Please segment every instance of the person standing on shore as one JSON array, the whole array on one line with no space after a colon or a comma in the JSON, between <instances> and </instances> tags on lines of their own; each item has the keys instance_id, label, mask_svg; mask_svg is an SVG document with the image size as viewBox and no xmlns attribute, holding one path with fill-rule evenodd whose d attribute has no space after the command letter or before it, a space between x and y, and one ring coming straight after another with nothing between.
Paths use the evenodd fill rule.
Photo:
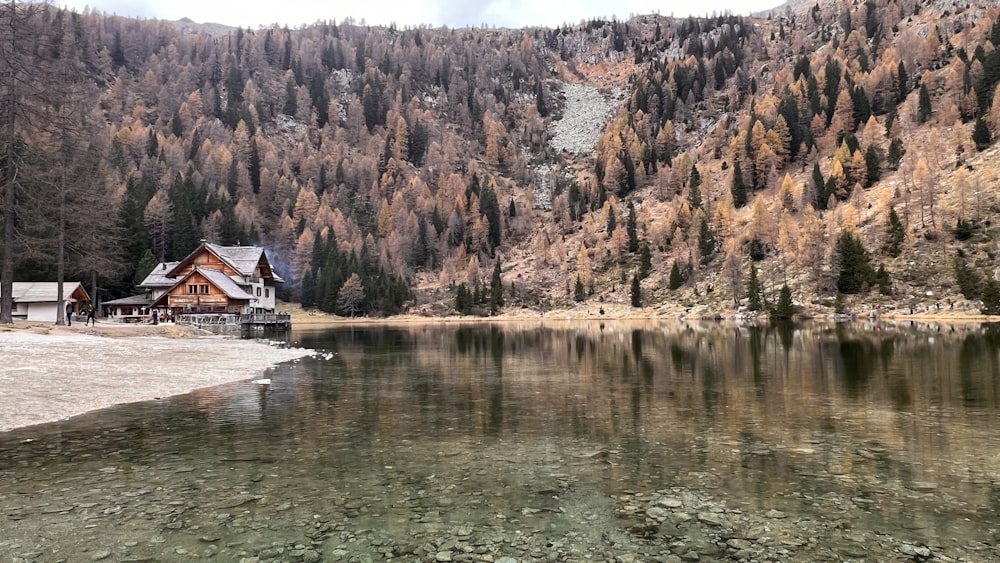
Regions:
<instances>
[{"instance_id":1,"label":"person standing on shore","mask_svg":"<svg viewBox=\"0 0 1000 563\"><path fill-rule=\"evenodd\" d=\"M93 323L93 326L96 326L95 310L93 304L89 304L87 310L87 317L85 323L86 327L89 323Z\"/></svg>"},{"instance_id":2,"label":"person standing on shore","mask_svg":"<svg viewBox=\"0 0 1000 563\"><path fill-rule=\"evenodd\" d=\"M66 318L67 326L71 326L72 317L73 313L73 304L67 301L66 308Z\"/></svg>"}]
</instances>

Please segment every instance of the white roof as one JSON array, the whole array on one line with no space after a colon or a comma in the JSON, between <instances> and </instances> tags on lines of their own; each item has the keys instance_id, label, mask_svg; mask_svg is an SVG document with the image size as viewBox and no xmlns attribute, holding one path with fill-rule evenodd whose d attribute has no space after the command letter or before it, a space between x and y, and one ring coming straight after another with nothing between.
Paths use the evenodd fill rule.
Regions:
<instances>
[{"instance_id":1,"label":"white roof","mask_svg":"<svg viewBox=\"0 0 1000 563\"><path fill-rule=\"evenodd\" d=\"M175 268L180 262L177 261L173 262L164 262L157 265L144 279L139 285L141 287L171 287L175 284L177 280L173 278L169 278L165 275Z\"/></svg>"},{"instance_id":2,"label":"white roof","mask_svg":"<svg viewBox=\"0 0 1000 563\"><path fill-rule=\"evenodd\" d=\"M250 300L254 298L239 286L228 276L224 272L217 270L199 267L195 270L210 281L230 298L240 300Z\"/></svg>"},{"instance_id":3,"label":"white roof","mask_svg":"<svg viewBox=\"0 0 1000 563\"><path fill-rule=\"evenodd\" d=\"M12 294L14 302L28 303L53 302L57 301L58 282L13 282ZM80 282L63 282L63 293L64 301L74 301L73 294L79 290L83 291L83 297L87 295Z\"/></svg>"},{"instance_id":4,"label":"white roof","mask_svg":"<svg viewBox=\"0 0 1000 563\"><path fill-rule=\"evenodd\" d=\"M221 246L208 243L204 245L210 249L236 269L244 276L251 276L256 273L256 269L264 252L263 248L254 246Z\"/></svg>"}]
</instances>

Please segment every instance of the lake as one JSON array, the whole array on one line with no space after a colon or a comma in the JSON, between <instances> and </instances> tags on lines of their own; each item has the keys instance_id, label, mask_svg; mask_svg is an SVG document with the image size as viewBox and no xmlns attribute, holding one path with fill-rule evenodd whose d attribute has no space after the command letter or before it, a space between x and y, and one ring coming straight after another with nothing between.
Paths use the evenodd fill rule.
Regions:
<instances>
[{"instance_id":1,"label":"lake","mask_svg":"<svg viewBox=\"0 0 1000 563\"><path fill-rule=\"evenodd\" d=\"M317 350L314 356L271 370L269 386L245 381L158 401L119 406L60 422L0 434L0 561L184 561L206 557L221 561L478 561L504 563L536 561L776 561L999 560L1000 544L1000 328L990 325L851 325L755 326L622 321L546 323L446 324L340 327L292 332L291 343Z\"/></svg>"}]
</instances>

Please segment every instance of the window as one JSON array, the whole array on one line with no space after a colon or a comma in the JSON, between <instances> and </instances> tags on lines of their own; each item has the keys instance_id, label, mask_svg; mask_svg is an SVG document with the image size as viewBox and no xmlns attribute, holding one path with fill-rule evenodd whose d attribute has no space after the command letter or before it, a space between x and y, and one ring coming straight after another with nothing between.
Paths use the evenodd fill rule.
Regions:
<instances>
[{"instance_id":1,"label":"window","mask_svg":"<svg viewBox=\"0 0 1000 563\"><path fill-rule=\"evenodd\" d=\"M265 298L269 298L269 289L265 289L264 292L264 294Z\"/></svg>"},{"instance_id":2,"label":"window","mask_svg":"<svg viewBox=\"0 0 1000 563\"><path fill-rule=\"evenodd\" d=\"M188 294L197 294L198 290L197 285L193 284L188 284L187 289Z\"/></svg>"},{"instance_id":3,"label":"window","mask_svg":"<svg viewBox=\"0 0 1000 563\"><path fill-rule=\"evenodd\" d=\"M209 285L205 284L199 285L200 289L200 293L204 295L205 295L209 294Z\"/></svg>"},{"instance_id":4,"label":"window","mask_svg":"<svg viewBox=\"0 0 1000 563\"><path fill-rule=\"evenodd\" d=\"M257 297L260 297L261 295L261 288L259 287L257 287L256 292Z\"/></svg>"}]
</instances>

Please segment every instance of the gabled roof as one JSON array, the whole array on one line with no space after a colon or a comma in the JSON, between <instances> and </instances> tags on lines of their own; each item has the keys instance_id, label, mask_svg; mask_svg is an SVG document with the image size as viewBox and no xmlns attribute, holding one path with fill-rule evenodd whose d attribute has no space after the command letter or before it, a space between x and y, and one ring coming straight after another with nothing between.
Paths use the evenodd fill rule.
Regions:
<instances>
[{"instance_id":1,"label":"gabled roof","mask_svg":"<svg viewBox=\"0 0 1000 563\"><path fill-rule=\"evenodd\" d=\"M264 254L263 248L254 246L221 246L209 243L203 245L243 275L248 276L254 275L261 258Z\"/></svg>"},{"instance_id":2,"label":"gabled roof","mask_svg":"<svg viewBox=\"0 0 1000 563\"><path fill-rule=\"evenodd\" d=\"M144 279L138 286L150 288L155 287L169 287L173 286L176 280L166 276L181 262L164 262L157 265Z\"/></svg>"},{"instance_id":3,"label":"gabled roof","mask_svg":"<svg viewBox=\"0 0 1000 563\"><path fill-rule=\"evenodd\" d=\"M263 248L255 246L224 246L208 243L202 243L199 247L181 261L173 264L167 271L165 275L169 277L172 281L177 274L173 273L189 263L205 249L212 253L225 263L238 272L242 276L251 277L256 274L259 265L263 268L263 278L273 278L274 283L284 283L282 279L273 271Z\"/></svg>"},{"instance_id":4,"label":"gabled roof","mask_svg":"<svg viewBox=\"0 0 1000 563\"><path fill-rule=\"evenodd\" d=\"M14 302L28 303L53 302L57 301L58 282L13 282L12 295ZM63 282L63 293L64 301L75 301L79 302L91 300L80 282Z\"/></svg>"},{"instance_id":5,"label":"gabled roof","mask_svg":"<svg viewBox=\"0 0 1000 563\"><path fill-rule=\"evenodd\" d=\"M252 300L253 296L248 293L243 289L232 279L222 271L198 267L195 271L201 274L219 289L223 291L230 299L243 300Z\"/></svg>"},{"instance_id":6,"label":"gabled roof","mask_svg":"<svg viewBox=\"0 0 1000 563\"><path fill-rule=\"evenodd\" d=\"M183 286L188 279L196 273L200 274L214 286L225 294L229 299L251 301L254 297L241 288L237 283L222 271L201 267L197 267L182 278L176 280L171 290L166 292L157 299L151 303L151 306L161 306L168 298L174 287Z\"/></svg>"}]
</instances>

